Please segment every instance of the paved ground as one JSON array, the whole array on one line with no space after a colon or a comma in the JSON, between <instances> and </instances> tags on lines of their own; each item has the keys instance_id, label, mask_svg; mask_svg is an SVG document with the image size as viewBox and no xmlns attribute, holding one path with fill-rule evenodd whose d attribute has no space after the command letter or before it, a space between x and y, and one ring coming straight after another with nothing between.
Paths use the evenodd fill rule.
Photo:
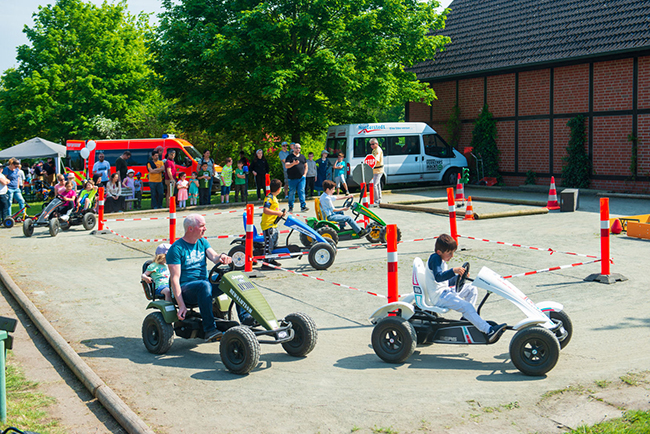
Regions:
<instances>
[{"instance_id":1,"label":"paved ground","mask_svg":"<svg viewBox=\"0 0 650 434\"><path fill-rule=\"evenodd\" d=\"M508 346L512 333L493 346L433 346L420 348L404 365L389 365L377 358L370 345L371 327L366 318L384 302L380 298L280 271L266 272L266 277L255 280L279 317L298 310L313 316L320 330L317 348L305 359L289 358L279 346L263 346L260 365L245 378L228 373L220 361L217 345L177 339L166 356L149 355L142 344L140 330L147 302L139 284L140 265L152 256L156 244L133 242L112 235L92 236L78 227L51 239L45 228L37 228L33 238L25 239L19 229L0 231L0 262L58 330L97 373L150 425L160 433L185 432L349 432L359 427L359 433L389 427L400 433L444 429L450 432L479 432L497 422L472 419L476 404L483 407L518 407L521 415L516 424L502 415L499 427L500 432L555 431L558 423L574 427L585 413L539 405L541 396L547 392L650 369L647 284L642 267L650 251L650 243L621 236L612 238L613 270L631 279L614 285L583 282L583 278L601 268L596 264L512 280L534 301L551 300L562 302L573 320L575 332L571 343L562 353L558 365L544 378L523 377L509 361ZM468 222L458 221L459 234L577 253L599 254L599 206L597 197L584 196L578 212ZM285 267L368 291L386 293L386 250L380 247L341 251L330 271L313 271L306 259L282 261ZM470 261L475 274L484 265L503 275L580 262L580 258L463 239L455 262ZM434 236L449 231L448 218L436 215L381 209L381 217L400 226L404 240ZM415 256L426 258L432 252L433 240L399 244L400 293L409 293L411 264ZM133 238L165 238L169 232L165 221L109 222L111 229ZM241 213L207 215L208 236L242 233ZM512 304L492 298L482 312L487 319L514 324L523 317ZM611 214L629 215L650 212L647 200L611 199ZM444 190L385 196L391 202L444 196ZM489 190L489 195L545 201L546 194ZM490 212L509 208L505 205L475 202L475 211ZM212 240L216 251L229 251L229 240ZM488 190L466 191L466 195L487 196ZM365 244L346 241L341 246Z\"/></svg>"}]
</instances>

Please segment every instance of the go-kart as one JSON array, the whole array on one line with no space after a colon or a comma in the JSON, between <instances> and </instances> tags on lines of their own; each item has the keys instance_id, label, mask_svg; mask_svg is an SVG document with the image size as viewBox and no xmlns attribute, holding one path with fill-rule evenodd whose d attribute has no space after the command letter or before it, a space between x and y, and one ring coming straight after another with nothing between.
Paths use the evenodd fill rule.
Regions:
<instances>
[{"instance_id":1,"label":"go-kart","mask_svg":"<svg viewBox=\"0 0 650 434\"><path fill-rule=\"evenodd\" d=\"M305 247L289 243L290 238L294 231L300 232L301 238L304 234L314 240L307 246L308 250L308 260L311 266L318 270L324 270L329 268L333 264L336 257L336 249L332 239L324 237L306 224L288 213L286 217L278 216L275 221L275 225L281 220L285 220L284 225L292 230L287 236L285 246L277 246L266 260L269 260L282 257L272 255L295 254L305 251ZM231 242L231 244L237 244L227 253L232 259L232 265L235 270L243 270L245 266L245 237L241 237ZM253 228L253 257L264 256L264 239L263 235L258 233L255 225ZM246 227L246 213L244 213L244 227ZM302 255L291 256L300 259Z\"/></svg>"},{"instance_id":2,"label":"go-kart","mask_svg":"<svg viewBox=\"0 0 650 434\"><path fill-rule=\"evenodd\" d=\"M67 220L61 217L65 214L62 211L65 205L64 200L57 196L50 201L44 208L42 212L33 217L26 218L23 223L23 234L27 237L32 237L35 227L48 227L50 235L54 238L61 230L66 231L72 226L83 225L85 230L90 230L96 225L96 217L92 208L86 209L75 208L68 216Z\"/></svg>"},{"instance_id":3,"label":"go-kart","mask_svg":"<svg viewBox=\"0 0 650 434\"><path fill-rule=\"evenodd\" d=\"M323 237L333 239L335 246L339 240L348 239L359 239L357 233L351 228L342 229L340 223L327 220L321 211L319 198L315 198L315 204L316 218L311 217L306 219L307 225L315 230ZM369 232L364 236L370 243L386 243L386 223L372 211L362 204L360 195L358 203L351 197L346 199L342 206L344 208L351 208L354 220L357 221L360 215L367 217L371 220L368 226ZM308 246L313 243L313 239L307 235L301 233L300 239L304 246ZM397 227L397 241L401 241L401 231Z\"/></svg>"},{"instance_id":4,"label":"go-kart","mask_svg":"<svg viewBox=\"0 0 650 434\"><path fill-rule=\"evenodd\" d=\"M32 208L26 202L25 205L14 214L6 217L2 222L2 226L9 229L14 227L15 223L21 223L28 217L26 209Z\"/></svg>"},{"instance_id":5,"label":"go-kart","mask_svg":"<svg viewBox=\"0 0 650 434\"><path fill-rule=\"evenodd\" d=\"M209 282L217 284L223 293L213 300L213 310L218 330L223 332L220 342L220 357L227 369L236 374L248 374L258 363L261 351L260 344L280 344L289 355L302 358L312 351L317 342L317 329L313 320L306 313L292 313L282 319L278 319L262 294L246 275L238 271L229 271L227 267L215 265L209 273ZM188 310L184 320L178 320L175 303L156 298L154 284L141 281L147 299L151 300L146 309L156 309L146 317L142 326L142 336L145 346L151 354L164 354L171 348L175 334L184 339L204 338L204 333L201 316L196 305L188 305ZM252 326L242 325L234 320L233 307L235 303L252 315L257 324ZM143 273L151 262L147 261L143 267Z\"/></svg>"},{"instance_id":6,"label":"go-kart","mask_svg":"<svg viewBox=\"0 0 650 434\"><path fill-rule=\"evenodd\" d=\"M411 356L417 345L446 344L489 344L487 337L466 320L453 320L442 317L449 310L430 304L429 293L436 288L427 288L425 275L428 271L420 258L415 258L413 268L413 286L414 292L403 297L399 301L390 303L380 308L371 315L369 319L375 326L372 333L372 345L375 352L380 358L389 363L403 363ZM550 301L535 304L520 290L487 267L483 267L473 281L474 285L487 291L477 310L479 314L488 297L494 292L517 306L527 317L513 326L506 326L505 330L512 330L516 332L510 343L509 351L511 359L516 368L526 375L541 376L552 370L558 361L560 350L566 347L571 339L573 327L570 319L559 303ZM457 288L463 288L469 272L469 263L464 263L465 273L458 279ZM487 321L492 325L497 324L492 321ZM493 343L498 342L500 334Z\"/></svg>"}]
</instances>

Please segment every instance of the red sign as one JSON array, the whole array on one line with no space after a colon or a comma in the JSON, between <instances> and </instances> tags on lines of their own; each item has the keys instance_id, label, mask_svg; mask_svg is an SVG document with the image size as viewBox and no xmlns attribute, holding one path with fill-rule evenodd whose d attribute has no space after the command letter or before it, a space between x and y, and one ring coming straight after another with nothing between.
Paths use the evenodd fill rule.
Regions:
<instances>
[{"instance_id":1,"label":"red sign","mask_svg":"<svg viewBox=\"0 0 650 434\"><path fill-rule=\"evenodd\" d=\"M364 162L366 164L373 169L376 164L376 160L375 157L371 154L370 154L365 157Z\"/></svg>"}]
</instances>

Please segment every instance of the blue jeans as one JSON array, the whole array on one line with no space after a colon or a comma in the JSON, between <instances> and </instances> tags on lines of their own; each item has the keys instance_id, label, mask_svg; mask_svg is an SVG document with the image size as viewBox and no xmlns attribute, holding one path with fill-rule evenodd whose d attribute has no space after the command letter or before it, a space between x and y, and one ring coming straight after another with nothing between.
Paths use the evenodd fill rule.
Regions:
<instances>
[{"instance_id":1,"label":"blue jeans","mask_svg":"<svg viewBox=\"0 0 650 434\"><path fill-rule=\"evenodd\" d=\"M21 209L25 206L25 201L22 195L20 188L13 189L9 188L7 192L7 196L9 204L9 211L11 215L11 208L13 201L14 195L17 199L20 210Z\"/></svg>"},{"instance_id":2,"label":"blue jeans","mask_svg":"<svg viewBox=\"0 0 650 434\"><path fill-rule=\"evenodd\" d=\"M289 187L288 197L289 211L293 210L294 203L296 190L297 188L300 204L302 209L306 208L305 195L305 177L302 177L298 179L289 179L288 183Z\"/></svg>"},{"instance_id":3,"label":"blue jeans","mask_svg":"<svg viewBox=\"0 0 650 434\"><path fill-rule=\"evenodd\" d=\"M351 216L340 213L333 213L326 218L330 221L339 223L343 223L342 230L346 223L349 224L356 233L360 233L361 229Z\"/></svg>"},{"instance_id":4,"label":"blue jeans","mask_svg":"<svg viewBox=\"0 0 650 434\"><path fill-rule=\"evenodd\" d=\"M198 305L202 319L204 332L209 332L217 328L212 308L213 303L213 299L224 293L216 285L212 285L207 279L187 283L181 286L182 296L185 304ZM240 322L251 315L237 304L237 310Z\"/></svg>"},{"instance_id":5,"label":"blue jeans","mask_svg":"<svg viewBox=\"0 0 650 434\"><path fill-rule=\"evenodd\" d=\"M151 205L152 209L158 209L162 207L162 203L164 195L164 190L162 182L149 182L151 197Z\"/></svg>"},{"instance_id":6,"label":"blue jeans","mask_svg":"<svg viewBox=\"0 0 650 434\"><path fill-rule=\"evenodd\" d=\"M8 199L8 194L4 194L0 195L0 221L4 221L4 219L10 215L11 215L11 205Z\"/></svg>"}]
</instances>

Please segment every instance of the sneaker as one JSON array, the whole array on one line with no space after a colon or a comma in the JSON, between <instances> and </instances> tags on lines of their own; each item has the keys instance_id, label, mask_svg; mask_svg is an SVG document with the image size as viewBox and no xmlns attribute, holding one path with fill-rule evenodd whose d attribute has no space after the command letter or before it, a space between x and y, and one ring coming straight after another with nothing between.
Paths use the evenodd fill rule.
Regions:
<instances>
[{"instance_id":1,"label":"sneaker","mask_svg":"<svg viewBox=\"0 0 650 434\"><path fill-rule=\"evenodd\" d=\"M60 216L60 219L64 221L68 221L69 220L69 216L67 214L65 215Z\"/></svg>"},{"instance_id":2,"label":"sneaker","mask_svg":"<svg viewBox=\"0 0 650 434\"><path fill-rule=\"evenodd\" d=\"M216 328L206 333L204 338L205 342L214 342L220 340L223 334L223 333Z\"/></svg>"},{"instance_id":3,"label":"sneaker","mask_svg":"<svg viewBox=\"0 0 650 434\"><path fill-rule=\"evenodd\" d=\"M247 316L240 322L244 325L252 327L259 326L259 323L255 320L253 316L249 315Z\"/></svg>"},{"instance_id":4,"label":"sneaker","mask_svg":"<svg viewBox=\"0 0 650 434\"><path fill-rule=\"evenodd\" d=\"M276 260L272 260L270 261L269 262L269 263L275 266L281 266L281 263Z\"/></svg>"},{"instance_id":5,"label":"sneaker","mask_svg":"<svg viewBox=\"0 0 650 434\"><path fill-rule=\"evenodd\" d=\"M508 324L504 323L503 324L491 326L490 332L486 335L489 343L494 343L498 339L505 329L507 325Z\"/></svg>"},{"instance_id":6,"label":"sneaker","mask_svg":"<svg viewBox=\"0 0 650 434\"><path fill-rule=\"evenodd\" d=\"M301 212L306 212L310 209L307 207L303 207L305 208L301 208Z\"/></svg>"},{"instance_id":7,"label":"sneaker","mask_svg":"<svg viewBox=\"0 0 650 434\"><path fill-rule=\"evenodd\" d=\"M293 208L289 208L288 211L289 213L293 213Z\"/></svg>"},{"instance_id":8,"label":"sneaker","mask_svg":"<svg viewBox=\"0 0 650 434\"><path fill-rule=\"evenodd\" d=\"M362 238L366 236L370 231L370 229L366 228L362 228L357 234L359 238Z\"/></svg>"}]
</instances>

